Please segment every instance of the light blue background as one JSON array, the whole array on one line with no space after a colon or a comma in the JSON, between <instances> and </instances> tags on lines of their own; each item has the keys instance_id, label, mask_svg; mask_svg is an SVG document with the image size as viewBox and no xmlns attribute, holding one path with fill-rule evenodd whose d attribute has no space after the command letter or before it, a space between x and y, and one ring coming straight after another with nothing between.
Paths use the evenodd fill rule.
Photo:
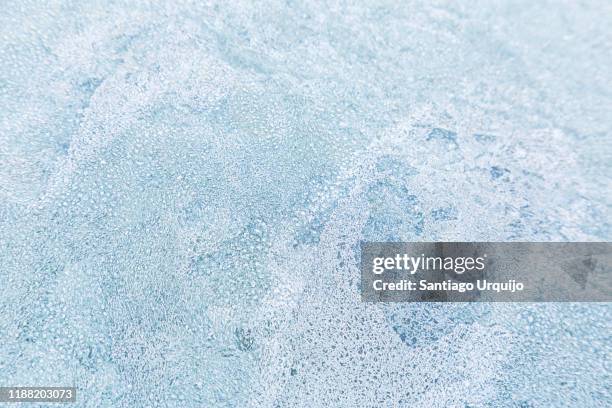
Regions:
<instances>
[{"instance_id":1,"label":"light blue background","mask_svg":"<svg viewBox=\"0 0 612 408\"><path fill-rule=\"evenodd\" d=\"M446 241L605 241L611 238L612 35L610 2L379 2L373 4L340 2L43 2L3 1L0 18L0 385L78 385L78 407L607 407L612 405L610 371L610 304L467 305L363 304L359 296L358 245L361 240Z\"/></svg>"}]
</instances>

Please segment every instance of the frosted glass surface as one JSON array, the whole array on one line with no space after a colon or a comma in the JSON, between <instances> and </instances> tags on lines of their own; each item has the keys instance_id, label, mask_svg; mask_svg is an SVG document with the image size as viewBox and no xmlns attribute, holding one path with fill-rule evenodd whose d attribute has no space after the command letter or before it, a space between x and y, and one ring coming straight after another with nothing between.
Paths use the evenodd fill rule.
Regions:
<instances>
[{"instance_id":1,"label":"frosted glass surface","mask_svg":"<svg viewBox=\"0 0 612 408\"><path fill-rule=\"evenodd\" d=\"M367 304L359 300L359 241L607 241L611 239L612 171L612 5L607 1L409 2L135 2L3 1L0 13L0 385L78 386L77 407L611 407L611 314L610 304Z\"/></svg>"}]
</instances>

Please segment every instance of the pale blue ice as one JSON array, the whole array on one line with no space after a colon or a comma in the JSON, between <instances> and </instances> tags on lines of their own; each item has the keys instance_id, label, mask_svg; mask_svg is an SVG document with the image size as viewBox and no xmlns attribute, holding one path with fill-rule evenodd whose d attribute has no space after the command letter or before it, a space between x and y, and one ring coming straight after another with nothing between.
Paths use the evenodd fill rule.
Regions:
<instances>
[{"instance_id":1,"label":"pale blue ice","mask_svg":"<svg viewBox=\"0 0 612 408\"><path fill-rule=\"evenodd\" d=\"M612 196L612 5L609 1L409 2L248 2L16 1L0 4L0 386L78 386L77 407L608 407L612 405L612 314L609 304L365 304L360 301L357 256L360 241L610 241Z\"/></svg>"}]
</instances>

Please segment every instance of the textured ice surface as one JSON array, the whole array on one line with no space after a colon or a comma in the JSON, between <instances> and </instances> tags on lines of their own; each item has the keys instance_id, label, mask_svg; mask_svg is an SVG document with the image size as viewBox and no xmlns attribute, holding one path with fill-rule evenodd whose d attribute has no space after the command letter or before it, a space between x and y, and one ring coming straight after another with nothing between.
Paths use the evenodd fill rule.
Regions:
<instances>
[{"instance_id":1,"label":"textured ice surface","mask_svg":"<svg viewBox=\"0 0 612 408\"><path fill-rule=\"evenodd\" d=\"M78 385L78 407L369 407L373 406L472 407L607 407L611 405L611 313L609 304L471 305L363 304L358 295L357 247L360 240L565 241L610 240L612 176L612 35L610 2L416 2L379 2L361 6L344 2L166 2L13 2L3 2L0 18L0 385Z\"/></svg>"}]
</instances>

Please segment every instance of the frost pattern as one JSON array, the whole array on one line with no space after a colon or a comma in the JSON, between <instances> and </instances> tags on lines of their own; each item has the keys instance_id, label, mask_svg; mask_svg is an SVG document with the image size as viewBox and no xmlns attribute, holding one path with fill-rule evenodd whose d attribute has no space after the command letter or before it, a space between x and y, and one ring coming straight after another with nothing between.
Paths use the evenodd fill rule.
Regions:
<instances>
[{"instance_id":1,"label":"frost pattern","mask_svg":"<svg viewBox=\"0 0 612 408\"><path fill-rule=\"evenodd\" d=\"M78 385L78 407L396 407L497 407L610 406L610 307L606 304L475 305L365 304L359 300L358 245L361 240L591 241L611 239L612 140L610 3L482 2L459 5L454 2L385 2L363 5L334 2L120 2L4 2L0 26L0 385Z\"/></svg>"}]
</instances>

